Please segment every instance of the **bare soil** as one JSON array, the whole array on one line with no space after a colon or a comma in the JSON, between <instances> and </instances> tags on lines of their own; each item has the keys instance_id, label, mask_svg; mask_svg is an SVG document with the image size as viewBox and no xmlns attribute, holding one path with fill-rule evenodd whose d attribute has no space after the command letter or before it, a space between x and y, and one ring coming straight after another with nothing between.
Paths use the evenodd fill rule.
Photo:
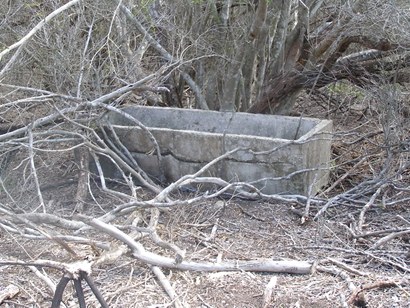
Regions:
<instances>
[{"instance_id":1,"label":"bare soil","mask_svg":"<svg viewBox=\"0 0 410 308\"><path fill-rule=\"evenodd\" d=\"M410 303L410 287L408 275L396 267L371 255L375 252L365 250L372 240L353 240L346 229L353 222L345 215L347 211L356 217L360 208L333 208L321 222L309 221L302 226L299 217L289 210L290 204L275 204L264 202L236 200L217 200L183 207L172 208L170 212L162 214L160 232L163 238L186 249L188 259L214 261L219 257L232 260L249 260L263 258L278 260L290 259L317 262L324 266L346 272L352 283L357 287L376 282L397 281L398 285L387 288L376 288L364 292L368 307L408 307ZM263 296L265 288L272 277L278 277L271 301L266 307L341 307L341 295L347 300L352 293L348 286L349 281L334 274L317 271L310 275L301 275L237 272L209 273L169 271L164 271L183 303L188 307L263 307ZM157 282L150 270L146 265L127 257L123 257L115 263L95 270L92 276L110 307L166 307L172 303ZM4 302L3 307L49 307L53 297L43 280L36 276L28 267L14 266L1 266L0 292L9 285L19 286L20 294ZM3 232L0 241L0 259L9 259L13 257L23 260L45 259L69 262L71 256L53 241L33 241ZM365 231L405 228L405 223L398 215L410 222L410 214L405 205L392 208L374 208L367 214L368 227ZM74 210L64 201L69 200L73 193L69 186L50 190L48 197L55 214L68 215ZM394 240L382 248L390 261L403 260L404 265L409 265L409 237L402 237ZM108 202L100 208L95 205L87 209L88 214L97 214L114 206ZM332 263L333 258L361 272L364 276L347 271ZM77 307L73 290L65 291L66 306ZM61 272L46 269L45 274L56 284L61 277ZM98 307L96 300L90 292L86 294L88 307ZM92 253L84 246L71 245L78 252L87 255ZM216 224L217 228L216 237L210 242L206 240ZM150 243L144 243L148 249L153 248Z\"/></svg>"}]
</instances>

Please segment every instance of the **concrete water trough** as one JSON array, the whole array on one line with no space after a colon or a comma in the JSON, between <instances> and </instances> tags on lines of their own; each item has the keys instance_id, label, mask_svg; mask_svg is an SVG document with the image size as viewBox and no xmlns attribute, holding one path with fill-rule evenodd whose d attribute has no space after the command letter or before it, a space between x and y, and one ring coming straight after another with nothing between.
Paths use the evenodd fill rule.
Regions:
<instances>
[{"instance_id":1,"label":"concrete water trough","mask_svg":"<svg viewBox=\"0 0 410 308\"><path fill-rule=\"evenodd\" d=\"M162 169L154 152L154 145L146 131L119 113L109 112L104 117L114 128L121 141L132 154L142 169L153 178L160 178L162 174L168 182L172 182L187 174L193 174L210 161L230 150L240 147L249 150L239 151L213 166L202 176L215 176L230 182L250 182L264 193L302 194L306 195L310 189L314 195L328 182L332 125L332 121L309 118L197 110L135 106L123 108L123 112L131 116L145 126L156 140L162 156Z\"/></svg>"}]
</instances>

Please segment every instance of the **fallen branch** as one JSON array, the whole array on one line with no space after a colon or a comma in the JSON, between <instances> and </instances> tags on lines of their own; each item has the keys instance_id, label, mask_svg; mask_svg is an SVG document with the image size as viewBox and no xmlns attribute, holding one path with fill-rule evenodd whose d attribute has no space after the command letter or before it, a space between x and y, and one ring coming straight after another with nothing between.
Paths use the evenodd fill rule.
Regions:
<instances>
[{"instance_id":1,"label":"fallen branch","mask_svg":"<svg viewBox=\"0 0 410 308\"><path fill-rule=\"evenodd\" d=\"M190 184L192 180L193 181L200 175L210 168L213 165L237 152L243 150L247 150L244 148L236 148L232 150L231 150L220 156L214 159L201 168L200 170L193 174L189 174L182 177L181 178L164 189L151 201L153 202L160 201L160 202L167 198L170 193L176 189L184 185Z\"/></svg>"},{"instance_id":2,"label":"fallen branch","mask_svg":"<svg viewBox=\"0 0 410 308\"><path fill-rule=\"evenodd\" d=\"M0 306L5 300L10 299L11 299L17 295L20 291L20 290L17 286L13 285L9 285L1 291L0 292Z\"/></svg>"},{"instance_id":3,"label":"fallen branch","mask_svg":"<svg viewBox=\"0 0 410 308\"><path fill-rule=\"evenodd\" d=\"M163 273L159 267L155 266L151 266L151 269L157 278L159 282L165 291L173 302L173 303L176 308L181 308L185 306L180 302L180 301L177 294L176 293L171 284L167 278Z\"/></svg>"},{"instance_id":4,"label":"fallen branch","mask_svg":"<svg viewBox=\"0 0 410 308\"><path fill-rule=\"evenodd\" d=\"M268 272L302 274L310 274L312 270L312 262L291 260L283 261L276 261L268 259L245 261L236 261L216 263L208 262L183 261L180 263L175 262L175 259L159 255L145 250L145 248L131 237L112 225L107 224L97 219L91 219L83 215L76 215L76 218L100 231L106 233L127 245L131 251L133 256L146 264L173 269L199 271L245 271Z\"/></svg>"},{"instance_id":5,"label":"fallen branch","mask_svg":"<svg viewBox=\"0 0 410 308\"><path fill-rule=\"evenodd\" d=\"M364 238L368 237L377 236L388 233L399 233L405 231L410 231L410 229L408 228L396 228L392 229L380 230L375 231L371 231L359 234L352 234L353 238Z\"/></svg>"},{"instance_id":6,"label":"fallen branch","mask_svg":"<svg viewBox=\"0 0 410 308\"><path fill-rule=\"evenodd\" d=\"M0 260L0 266L8 265L19 266L25 266L45 267L52 268L72 274L74 276L78 274L80 270L91 272L91 264L87 261L81 261L70 263L59 262L50 260L41 260L41 259L33 261L23 261L15 259L13 260Z\"/></svg>"},{"instance_id":7,"label":"fallen branch","mask_svg":"<svg viewBox=\"0 0 410 308\"><path fill-rule=\"evenodd\" d=\"M41 272L34 266L29 266L30 270L39 278L44 281L50 290L52 295L53 294L54 294L56 290L56 286L50 278L46 275Z\"/></svg>"},{"instance_id":8,"label":"fallen branch","mask_svg":"<svg viewBox=\"0 0 410 308\"><path fill-rule=\"evenodd\" d=\"M371 245L371 249L376 249L390 241L394 239L395 238L400 237L407 234L410 234L410 230L406 230L404 231L392 233L388 235L383 237L376 242L372 247Z\"/></svg>"},{"instance_id":9,"label":"fallen branch","mask_svg":"<svg viewBox=\"0 0 410 308\"><path fill-rule=\"evenodd\" d=\"M360 213L359 218L358 227L358 231L361 232L362 232L362 230L365 218L365 214L370 208L374 203L376 199L380 194L385 185L381 185L383 186L380 186L365 205Z\"/></svg>"},{"instance_id":10,"label":"fallen branch","mask_svg":"<svg viewBox=\"0 0 410 308\"><path fill-rule=\"evenodd\" d=\"M348 274L343 271L339 270L335 268L324 267L322 266L317 266L317 271L331 274L337 277L340 277L346 282L348 287L351 292L354 292L356 289L356 287L350 278ZM341 301L342 307L349 307L348 303L346 302L344 294L341 294Z\"/></svg>"},{"instance_id":11,"label":"fallen branch","mask_svg":"<svg viewBox=\"0 0 410 308\"><path fill-rule=\"evenodd\" d=\"M161 239L159 235L157 234L156 229L157 226L160 213L159 209L155 208L151 208L151 216L148 228L149 227L150 230L149 235L152 241L159 246L163 248L168 249L172 251L176 254L175 261L177 264L182 262L182 261L185 257L185 250L180 249L178 246L172 243L169 243Z\"/></svg>"},{"instance_id":12,"label":"fallen branch","mask_svg":"<svg viewBox=\"0 0 410 308\"><path fill-rule=\"evenodd\" d=\"M77 230L86 225L81 222L62 218L58 216L52 214L46 213L34 213L20 214L6 213L10 216L6 217L11 221L18 223L27 220L33 223L38 224L46 224L63 228L69 230Z\"/></svg>"},{"instance_id":13,"label":"fallen branch","mask_svg":"<svg viewBox=\"0 0 410 308\"><path fill-rule=\"evenodd\" d=\"M327 258L326 260L330 261L333 264L347 271L356 275L363 276L369 276L369 274L367 273L365 273L351 267L344 263L339 261L332 258Z\"/></svg>"},{"instance_id":14,"label":"fallen branch","mask_svg":"<svg viewBox=\"0 0 410 308\"><path fill-rule=\"evenodd\" d=\"M30 128L28 132L29 141L28 148L30 163L30 164L32 175L34 179L35 185L37 192L37 194L40 204L37 208L42 208L44 214L45 212L46 214L46 210L44 201L42 193L40 188L40 184L38 178L37 171L34 160L34 155L33 144L33 136L31 128ZM34 212L36 211L35 209Z\"/></svg>"},{"instance_id":15,"label":"fallen branch","mask_svg":"<svg viewBox=\"0 0 410 308\"><path fill-rule=\"evenodd\" d=\"M265 308L270 307L270 303L272 299L272 296L273 290L276 286L277 282L277 276L273 276L270 280L268 284L266 285L263 296L263 302L262 307Z\"/></svg>"},{"instance_id":16,"label":"fallen branch","mask_svg":"<svg viewBox=\"0 0 410 308\"><path fill-rule=\"evenodd\" d=\"M354 305L360 307L367 307L367 302L364 295L365 295L365 291L378 288L384 288L397 287L398 283L394 281L378 281L376 282L363 285L360 287L356 288L350 297L348 301L349 306L350 305Z\"/></svg>"}]
</instances>

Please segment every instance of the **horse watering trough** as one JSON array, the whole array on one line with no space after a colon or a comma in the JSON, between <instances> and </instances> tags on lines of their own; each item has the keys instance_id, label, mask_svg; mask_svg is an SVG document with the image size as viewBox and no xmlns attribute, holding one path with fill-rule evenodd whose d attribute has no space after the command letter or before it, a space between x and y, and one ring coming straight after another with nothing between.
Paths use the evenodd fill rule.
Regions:
<instances>
[{"instance_id":1,"label":"horse watering trough","mask_svg":"<svg viewBox=\"0 0 410 308\"><path fill-rule=\"evenodd\" d=\"M142 170L154 178L164 178L171 183L188 174L193 174L212 160L227 152L237 148L241 149L210 167L201 177L217 177L229 182L245 182L253 185L264 193L302 194L315 193L328 182L332 125L332 121L308 118L242 113L224 112L184 109L135 106L121 109L127 116L114 112L108 112L103 119L111 124L120 140L137 161ZM160 150L161 160L156 156L154 137Z\"/></svg>"}]
</instances>

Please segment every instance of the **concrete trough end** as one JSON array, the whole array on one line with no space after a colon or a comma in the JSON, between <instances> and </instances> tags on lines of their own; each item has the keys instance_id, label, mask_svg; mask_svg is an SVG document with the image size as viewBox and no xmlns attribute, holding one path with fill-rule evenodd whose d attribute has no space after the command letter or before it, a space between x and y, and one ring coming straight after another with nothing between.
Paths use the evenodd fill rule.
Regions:
<instances>
[{"instance_id":1,"label":"concrete trough end","mask_svg":"<svg viewBox=\"0 0 410 308\"><path fill-rule=\"evenodd\" d=\"M225 153L238 147L249 149L245 151L239 151L212 167L204 176L215 176L230 182L247 182L253 184L265 194L308 194L310 190L314 195L328 182L332 125L331 121L318 119L256 114L223 112L186 109L134 106L121 109L135 120L128 119L119 113L109 112L102 119L109 122L114 128L121 141L132 154L145 172L155 178L161 178L157 157L153 155L154 145L145 127L158 143L163 158L162 167L166 180L172 182L187 174L195 173L208 162ZM138 127L138 123L142 124L145 128Z\"/></svg>"}]
</instances>

